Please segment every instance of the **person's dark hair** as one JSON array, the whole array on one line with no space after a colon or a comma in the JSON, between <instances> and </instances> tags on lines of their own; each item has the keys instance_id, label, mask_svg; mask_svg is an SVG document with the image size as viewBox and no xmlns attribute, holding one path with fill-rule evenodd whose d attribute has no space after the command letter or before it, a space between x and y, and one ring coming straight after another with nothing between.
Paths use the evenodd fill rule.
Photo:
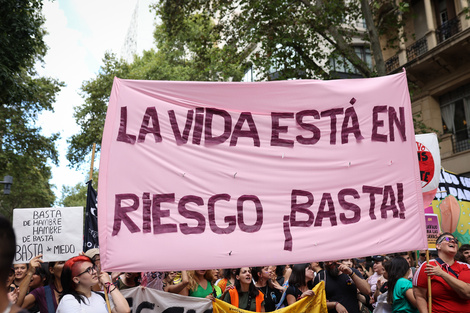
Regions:
<instances>
[{"instance_id":1,"label":"person's dark hair","mask_svg":"<svg viewBox=\"0 0 470 313\"><path fill-rule=\"evenodd\" d=\"M389 260L386 261L382 263L384 264L382 264L384 268L387 273L390 271L391 265L391 261Z\"/></svg>"},{"instance_id":2,"label":"person's dark hair","mask_svg":"<svg viewBox=\"0 0 470 313\"><path fill-rule=\"evenodd\" d=\"M388 276L388 289L387 302L392 305L393 302L393 291L398 279L403 278L406 274L410 268L407 260L402 257L394 257L390 262L390 267L388 272L387 270Z\"/></svg>"},{"instance_id":3,"label":"person's dark hair","mask_svg":"<svg viewBox=\"0 0 470 313\"><path fill-rule=\"evenodd\" d=\"M74 296L76 300L80 303L83 301L85 304L85 296L77 292L76 289L77 285L73 281L73 277L75 277L76 272L79 265L84 262L93 262L89 257L82 255L79 256L73 257L65 262L61 276L61 282L63 290L61 298L67 294Z\"/></svg>"},{"instance_id":4,"label":"person's dark hair","mask_svg":"<svg viewBox=\"0 0 470 313\"><path fill-rule=\"evenodd\" d=\"M230 279L232 275L232 270L234 269L224 269L223 272L223 278L226 278L228 280Z\"/></svg>"},{"instance_id":5,"label":"person's dark hair","mask_svg":"<svg viewBox=\"0 0 470 313\"><path fill-rule=\"evenodd\" d=\"M256 281L254 282L257 282L259 278L259 274L262 273L262 269L265 267L253 267L251 271L252 271L252 275L254 280Z\"/></svg>"},{"instance_id":6,"label":"person's dark hair","mask_svg":"<svg viewBox=\"0 0 470 313\"><path fill-rule=\"evenodd\" d=\"M459 248L459 252L463 253L465 251L470 250L470 244L464 244Z\"/></svg>"},{"instance_id":7,"label":"person's dark hair","mask_svg":"<svg viewBox=\"0 0 470 313\"><path fill-rule=\"evenodd\" d=\"M248 296L253 298L254 299L258 296L259 292L257 288L255 286L253 282L254 281L251 281L249 287ZM239 294L242 292L241 289L241 285L239 280L237 279L235 279L235 284L234 284L236 289ZM236 275L240 275L241 271L241 268L237 268L236 271ZM252 275L253 277L253 274Z\"/></svg>"},{"instance_id":8,"label":"person's dark hair","mask_svg":"<svg viewBox=\"0 0 470 313\"><path fill-rule=\"evenodd\" d=\"M457 252L455 256L454 255L454 260L457 261L464 262L462 263L467 263L466 257L464 256L462 252L458 251Z\"/></svg>"},{"instance_id":9,"label":"person's dark hair","mask_svg":"<svg viewBox=\"0 0 470 313\"><path fill-rule=\"evenodd\" d=\"M55 268L53 267L59 262L48 262L48 272L47 270L48 278L48 284L50 285L54 285L55 287L55 277L52 273L51 275L51 269Z\"/></svg>"},{"instance_id":10,"label":"person's dark hair","mask_svg":"<svg viewBox=\"0 0 470 313\"><path fill-rule=\"evenodd\" d=\"M449 232L445 232L441 234L436 240L436 245L439 244L443 237L450 236L454 238L456 237L451 233Z\"/></svg>"},{"instance_id":11,"label":"person's dark hair","mask_svg":"<svg viewBox=\"0 0 470 313\"><path fill-rule=\"evenodd\" d=\"M297 264L293 265L292 270L292 272L289 278L289 286L294 286L296 287L305 286L305 278L306 280L305 273L305 269L310 266L310 263L305 263L301 264Z\"/></svg>"},{"instance_id":12,"label":"person's dark hair","mask_svg":"<svg viewBox=\"0 0 470 313\"><path fill-rule=\"evenodd\" d=\"M41 281L43 286L47 284L48 284L49 280L49 276L47 271L41 266L35 268L35 272L34 274L39 276L41 277Z\"/></svg>"},{"instance_id":13,"label":"person's dark hair","mask_svg":"<svg viewBox=\"0 0 470 313\"><path fill-rule=\"evenodd\" d=\"M14 231L10 222L4 216L0 215L0 280L3 285L8 277L12 264L15 255L16 247L16 240Z\"/></svg>"},{"instance_id":14,"label":"person's dark hair","mask_svg":"<svg viewBox=\"0 0 470 313\"><path fill-rule=\"evenodd\" d=\"M285 268L286 268L286 265L277 265L276 268L275 273L277 277L283 277Z\"/></svg>"}]
</instances>

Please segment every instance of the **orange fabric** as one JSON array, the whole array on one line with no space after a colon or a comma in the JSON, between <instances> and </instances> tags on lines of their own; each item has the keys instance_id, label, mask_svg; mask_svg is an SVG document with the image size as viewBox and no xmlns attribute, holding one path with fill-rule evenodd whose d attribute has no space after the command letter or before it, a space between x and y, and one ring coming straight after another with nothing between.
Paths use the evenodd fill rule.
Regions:
<instances>
[{"instance_id":1,"label":"orange fabric","mask_svg":"<svg viewBox=\"0 0 470 313\"><path fill-rule=\"evenodd\" d=\"M237 307L238 309L239 305L239 298L238 291L234 288L229 290L231 304ZM256 300L256 312L261 312L261 305L264 300L264 294L260 291L258 291L258 295L255 300Z\"/></svg>"},{"instance_id":2,"label":"orange fabric","mask_svg":"<svg viewBox=\"0 0 470 313\"><path fill-rule=\"evenodd\" d=\"M228 280L229 279L225 278L221 280L217 283L217 287L218 285L221 289L223 294L224 291L225 293L225 291L227 284Z\"/></svg>"}]
</instances>

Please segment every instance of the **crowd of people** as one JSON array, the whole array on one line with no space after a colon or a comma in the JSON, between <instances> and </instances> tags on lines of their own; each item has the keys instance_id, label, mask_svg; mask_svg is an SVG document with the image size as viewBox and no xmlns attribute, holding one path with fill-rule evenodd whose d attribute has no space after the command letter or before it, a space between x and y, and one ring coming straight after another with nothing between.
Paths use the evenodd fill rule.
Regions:
<instances>
[{"instance_id":1,"label":"crowd of people","mask_svg":"<svg viewBox=\"0 0 470 313\"><path fill-rule=\"evenodd\" d=\"M140 286L192 297L220 299L242 309L258 312L270 312L290 305L306 297L314 296L313 287L324 281L328 311L341 313L392 312L428 313L428 276L431 280L432 302L432 312L470 312L470 244L459 245L457 240L451 233L443 233L436 241L437 253L428 264L425 258L425 251L420 251L418 256L412 252L399 253L359 258L289 265L186 271L127 273L116 272L110 273L101 270L99 249L91 249L64 262L42 262L41 255L35 257L27 264L10 265L14 254L14 234L8 221L0 217L1 278L7 282L0 288L0 312L54 312L63 313L86 312L103 312L130 313L129 305L120 290ZM5 243L13 237L13 246ZM110 301L105 300L109 295Z\"/></svg>"}]
</instances>

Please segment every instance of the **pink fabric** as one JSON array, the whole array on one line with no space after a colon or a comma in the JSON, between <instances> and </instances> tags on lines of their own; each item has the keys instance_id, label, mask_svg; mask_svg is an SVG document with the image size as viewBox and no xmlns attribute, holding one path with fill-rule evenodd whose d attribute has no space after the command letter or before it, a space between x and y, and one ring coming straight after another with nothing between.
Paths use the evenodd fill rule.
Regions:
<instances>
[{"instance_id":1,"label":"pink fabric","mask_svg":"<svg viewBox=\"0 0 470 313\"><path fill-rule=\"evenodd\" d=\"M103 269L129 272L221 268L297 263L355 257L427 248L423 203L410 101L405 73L378 78L324 81L304 80L251 83L142 81L115 79L108 109L102 143L99 185L99 232L101 259Z\"/></svg>"}]
</instances>

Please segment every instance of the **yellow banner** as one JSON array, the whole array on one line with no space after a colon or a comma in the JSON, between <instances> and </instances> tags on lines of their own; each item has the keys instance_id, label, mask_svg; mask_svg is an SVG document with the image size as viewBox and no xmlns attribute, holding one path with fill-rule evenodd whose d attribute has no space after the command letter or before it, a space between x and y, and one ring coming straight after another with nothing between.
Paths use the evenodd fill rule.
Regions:
<instances>
[{"instance_id":1,"label":"yellow banner","mask_svg":"<svg viewBox=\"0 0 470 313\"><path fill-rule=\"evenodd\" d=\"M322 281L313 288L314 293L314 297L306 297L287 307L275 311L273 312L280 313L324 313L328 312L326 302L326 296L324 286L324 282ZM247 313L252 312L247 310L239 309L232 305L217 299L213 303L213 313L230 313L234 312L243 313Z\"/></svg>"}]
</instances>

